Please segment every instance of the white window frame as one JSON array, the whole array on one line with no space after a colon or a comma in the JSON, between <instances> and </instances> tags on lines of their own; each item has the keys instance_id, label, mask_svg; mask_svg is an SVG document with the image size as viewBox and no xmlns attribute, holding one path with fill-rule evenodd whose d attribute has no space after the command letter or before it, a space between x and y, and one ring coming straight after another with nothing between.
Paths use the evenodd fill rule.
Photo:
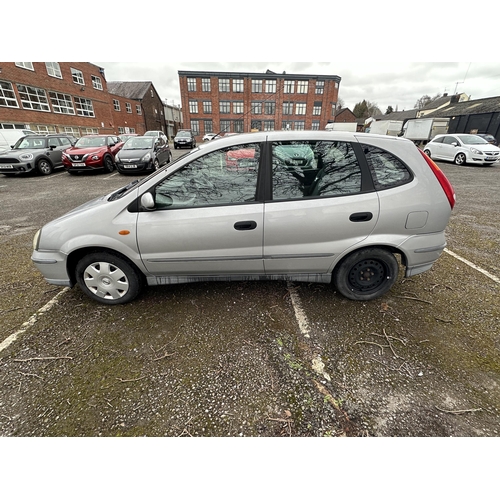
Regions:
<instances>
[{"instance_id":1,"label":"white window frame","mask_svg":"<svg viewBox=\"0 0 500 500\"><path fill-rule=\"evenodd\" d=\"M84 86L85 84L83 73L79 70L74 68L70 68L72 76L73 83Z\"/></svg>"},{"instance_id":2,"label":"white window frame","mask_svg":"<svg viewBox=\"0 0 500 500\"><path fill-rule=\"evenodd\" d=\"M325 81L316 81L315 92L315 94L324 94Z\"/></svg>"},{"instance_id":3,"label":"white window frame","mask_svg":"<svg viewBox=\"0 0 500 500\"><path fill-rule=\"evenodd\" d=\"M222 114L230 114L231 110L231 102L229 101L219 101L219 113Z\"/></svg>"},{"instance_id":4,"label":"white window frame","mask_svg":"<svg viewBox=\"0 0 500 500\"><path fill-rule=\"evenodd\" d=\"M243 114L244 112L244 102L242 101L233 101L233 113L236 114Z\"/></svg>"},{"instance_id":5,"label":"white window frame","mask_svg":"<svg viewBox=\"0 0 500 500\"><path fill-rule=\"evenodd\" d=\"M198 114L198 101L194 100L190 100L189 103L189 113L194 114Z\"/></svg>"},{"instance_id":6,"label":"white window frame","mask_svg":"<svg viewBox=\"0 0 500 500\"><path fill-rule=\"evenodd\" d=\"M91 117L95 117L92 101L88 99L80 97L74 97L76 111L78 116Z\"/></svg>"},{"instance_id":7,"label":"white window frame","mask_svg":"<svg viewBox=\"0 0 500 500\"><path fill-rule=\"evenodd\" d=\"M212 114L212 101L203 101L202 105L203 107L203 113L206 114Z\"/></svg>"},{"instance_id":8,"label":"white window frame","mask_svg":"<svg viewBox=\"0 0 500 500\"><path fill-rule=\"evenodd\" d=\"M230 92L230 79L228 78L219 78L219 92Z\"/></svg>"},{"instance_id":9,"label":"white window frame","mask_svg":"<svg viewBox=\"0 0 500 500\"><path fill-rule=\"evenodd\" d=\"M297 83L297 94L307 94L308 92L308 83L310 82L303 80L298 80Z\"/></svg>"},{"instance_id":10,"label":"white window frame","mask_svg":"<svg viewBox=\"0 0 500 500\"><path fill-rule=\"evenodd\" d=\"M11 83L4 81L0 81L0 106L2 107L19 108L19 104L13 87Z\"/></svg>"},{"instance_id":11,"label":"white window frame","mask_svg":"<svg viewBox=\"0 0 500 500\"><path fill-rule=\"evenodd\" d=\"M127 102L125 103L126 107L126 112L131 114L132 112L132 107L130 103Z\"/></svg>"},{"instance_id":12,"label":"white window frame","mask_svg":"<svg viewBox=\"0 0 500 500\"><path fill-rule=\"evenodd\" d=\"M48 75L55 78L62 79L62 74L59 63L57 62L45 62L46 67Z\"/></svg>"},{"instance_id":13,"label":"white window frame","mask_svg":"<svg viewBox=\"0 0 500 500\"><path fill-rule=\"evenodd\" d=\"M242 79L233 79L233 92L236 93L243 93L244 91L244 80Z\"/></svg>"},{"instance_id":14,"label":"white window frame","mask_svg":"<svg viewBox=\"0 0 500 500\"><path fill-rule=\"evenodd\" d=\"M306 103L296 103L295 108L295 114L298 115L306 115L306 107L307 107Z\"/></svg>"},{"instance_id":15,"label":"white window frame","mask_svg":"<svg viewBox=\"0 0 500 500\"><path fill-rule=\"evenodd\" d=\"M252 93L262 93L263 85L263 80L261 79L252 79Z\"/></svg>"},{"instance_id":16,"label":"white window frame","mask_svg":"<svg viewBox=\"0 0 500 500\"><path fill-rule=\"evenodd\" d=\"M211 90L211 82L210 78L202 78L202 91L205 92L210 92Z\"/></svg>"},{"instance_id":17,"label":"white window frame","mask_svg":"<svg viewBox=\"0 0 500 500\"><path fill-rule=\"evenodd\" d=\"M293 94L294 92L295 85L295 81L285 80L284 83L284 94Z\"/></svg>"},{"instance_id":18,"label":"white window frame","mask_svg":"<svg viewBox=\"0 0 500 500\"><path fill-rule=\"evenodd\" d=\"M120 103L119 100L115 99L113 99L113 102L114 110L118 112L121 111Z\"/></svg>"},{"instance_id":19,"label":"white window frame","mask_svg":"<svg viewBox=\"0 0 500 500\"><path fill-rule=\"evenodd\" d=\"M103 87L101 78L97 76L91 75L92 83L93 88L99 90L103 90Z\"/></svg>"},{"instance_id":20,"label":"white window frame","mask_svg":"<svg viewBox=\"0 0 500 500\"><path fill-rule=\"evenodd\" d=\"M17 84L17 89L20 97L22 108L37 111L49 112L51 111L48 99L45 90L43 89L22 84ZM23 100L23 93L26 96ZM25 90L21 90L24 88Z\"/></svg>"},{"instance_id":21,"label":"white window frame","mask_svg":"<svg viewBox=\"0 0 500 500\"><path fill-rule=\"evenodd\" d=\"M277 80L266 80L265 83L265 93L276 93Z\"/></svg>"},{"instance_id":22,"label":"white window frame","mask_svg":"<svg viewBox=\"0 0 500 500\"><path fill-rule=\"evenodd\" d=\"M196 78L188 77L187 80L187 88L188 92L196 92Z\"/></svg>"},{"instance_id":23,"label":"white window frame","mask_svg":"<svg viewBox=\"0 0 500 500\"><path fill-rule=\"evenodd\" d=\"M15 62L15 65L18 67L32 71L34 71L33 63L31 62Z\"/></svg>"},{"instance_id":24,"label":"white window frame","mask_svg":"<svg viewBox=\"0 0 500 500\"><path fill-rule=\"evenodd\" d=\"M136 104L136 112L138 115L142 115L142 108L140 104Z\"/></svg>"},{"instance_id":25,"label":"white window frame","mask_svg":"<svg viewBox=\"0 0 500 500\"><path fill-rule=\"evenodd\" d=\"M59 92L49 91L49 95L50 101L52 105L53 112L58 114L75 115L75 111L71 95L65 94Z\"/></svg>"}]
</instances>

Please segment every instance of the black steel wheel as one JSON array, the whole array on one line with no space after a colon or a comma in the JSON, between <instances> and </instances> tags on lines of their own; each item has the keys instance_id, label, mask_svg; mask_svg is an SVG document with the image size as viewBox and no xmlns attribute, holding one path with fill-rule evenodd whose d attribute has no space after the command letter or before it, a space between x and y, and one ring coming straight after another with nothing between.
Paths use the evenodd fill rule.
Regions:
<instances>
[{"instance_id":1,"label":"black steel wheel","mask_svg":"<svg viewBox=\"0 0 500 500\"><path fill-rule=\"evenodd\" d=\"M386 250L378 248L367 248L355 252L346 257L337 267L334 271L333 278L333 282L336 289L344 296L352 300L369 300L377 298L388 292L395 282L397 278L399 270L398 262L393 254Z\"/></svg>"},{"instance_id":2,"label":"black steel wheel","mask_svg":"<svg viewBox=\"0 0 500 500\"><path fill-rule=\"evenodd\" d=\"M143 285L143 281L141 273L124 259L116 255L104 252L97 252L85 256L76 264L76 279L80 287L88 296L101 303L111 305L123 304L132 301L139 293Z\"/></svg>"}]
</instances>

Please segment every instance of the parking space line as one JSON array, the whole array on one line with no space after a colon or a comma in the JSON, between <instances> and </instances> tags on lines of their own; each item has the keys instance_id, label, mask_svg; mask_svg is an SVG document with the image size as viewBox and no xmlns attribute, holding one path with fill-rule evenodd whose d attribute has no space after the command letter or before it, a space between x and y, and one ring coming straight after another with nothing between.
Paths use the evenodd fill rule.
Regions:
<instances>
[{"instance_id":1,"label":"parking space line","mask_svg":"<svg viewBox=\"0 0 500 500\"><path fill-rule=\"evenodd\" d=\"M304 337L309 338L310 328L308 320L306 315L302 307L299 295L291 282L287 282L287 287L290 295L296 318L298 322L300 330Z\"/></svg>"},{"instance_id":2,"label":"parking space line","mask_svg":"<svg viewBox=\"0 0 500 500\"><path fill-rule=\"evenodd\" d=\"M32 326L36 323L40 316L49 311L54 305L58 303L59 298L71 288L65 287L55 296L48 302L32 315L26 322L22 324L20 329L15 332L8 337L2 342L0 344L0 352L4 350L12 344L20 335L24 333Z\"/></svg>"},{"instance_id":3,"label":"parking space line","mask_svg":"<svg viewBox=\"0 0 500 500\"><path fill-rule=\"evenodd\" d=\"M500 284L500 278L492 274L462 257L451 251L447 249L443 250L453 257L469 266L470 267L478 271L489 278L495 282Z\"/></svg>"}]
</instances>

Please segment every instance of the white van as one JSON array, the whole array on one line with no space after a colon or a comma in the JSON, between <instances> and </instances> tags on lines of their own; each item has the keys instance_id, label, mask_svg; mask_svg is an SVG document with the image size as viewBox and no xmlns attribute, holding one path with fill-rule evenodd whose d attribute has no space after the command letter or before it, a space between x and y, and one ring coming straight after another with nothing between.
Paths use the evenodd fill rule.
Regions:
<instances>
[{"instance_id":1,"label":"white van","mask_svg":"<svg viewBox=\"0 0 500 500\"><path fill-rule=\"evenodd\" d=\"M36 135L36 132L32 131L28 129L0 129L0 151L9 150L11 146L15 144L19 138L29 135Z\"/></svg>"}]
</instances>

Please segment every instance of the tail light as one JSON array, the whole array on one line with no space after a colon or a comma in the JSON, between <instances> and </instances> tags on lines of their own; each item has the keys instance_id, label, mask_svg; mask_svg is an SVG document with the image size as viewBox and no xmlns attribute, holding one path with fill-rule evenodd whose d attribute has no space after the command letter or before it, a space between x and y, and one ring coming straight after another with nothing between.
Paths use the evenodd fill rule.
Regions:
<instances>
[{"instance_id":1,"label":"tail light","mask_svg":"<svg viewBox=\"0 0 500 500\"><path fill-rule=\"evenodd\" d=\"M435 175L444 191L451 206L452 210L456 202L456 195L454 191L453 187L443 172L433 160L426 154L419 148L419 151Z\"/></svg>"}]
</instances>

